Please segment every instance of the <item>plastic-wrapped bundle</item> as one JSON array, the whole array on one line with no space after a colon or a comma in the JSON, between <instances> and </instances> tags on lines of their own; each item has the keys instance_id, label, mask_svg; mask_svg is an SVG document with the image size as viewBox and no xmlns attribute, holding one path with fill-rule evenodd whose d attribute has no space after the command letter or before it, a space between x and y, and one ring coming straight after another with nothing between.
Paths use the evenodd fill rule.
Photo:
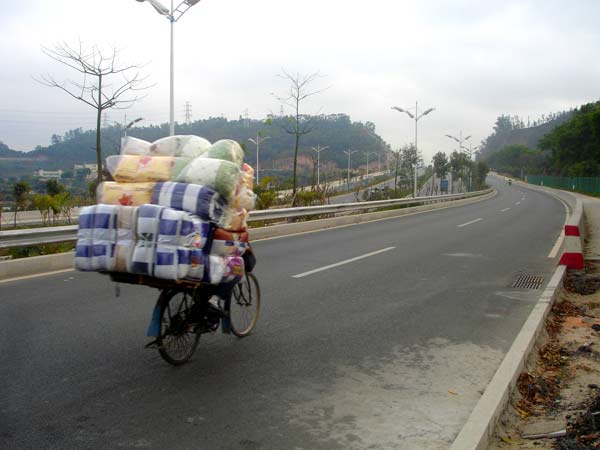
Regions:
<instances>
[{"instance_id":1,"label":"plastic-wrapped bundle","mask_svg":"<svg viewBox=\"0 0 600 450\"><path fill-rule=\"evenodd\" d=\"M200 251L205 247L210 231L210 224L184 211L180 211L169 208L163 208L159 221L156 245L156 253L154 258L153 277L175 280L185 278L192 268L192 251Z\"/></svg>"},{"instance_id":2,"label":"plastic-wrapped bundle","mask_svg":"<svg viewBox=\"0 0 600 450\"><path fill-rule=\"evenodd\" d=\"M236 193L234 197L232 206L235 208L243 208L249 211L255 209L256 203L256 194L251 190L246 187L241 187Z\"/></svg>"},{"instance_id":3,"label":"plastic-wrapped bundle","mask_svg":"<svg viewBox=\"0 0 600 450\"><path fill-rule=\"evenodd\" d=\"M220 256L242 256L248 248L248 233L246 232L237 233L233 232L229 232L221 229L216 229L213 238L210 253L211 255Z\"/></svg>"},{"instance_id":4,"label":"plastic-wrapped bundle","mask_svg":"<svg viewBox=\"0 0 600 450\"><path fill-rule=\"evenodd\" d=\"M164 207L154 205L143 205L139 207L137 226L137 241L133 251L131 272L139 274L153 276L153 267L155 256L161 214Z\"/></svg>"},{"instance_id":5,"label":"plastic-wrapped bundle","mask_svg":"<svg viewBox=\"0 0 600 450\"><path fill-rule=\"evenodd\" d=\"M207 152L201 155L201 157L223 160L231 162L241 169L244 155L243 150L237 142L229 139L224 139L216 142L209 148Z\"/></svg>"},{"instance_id":6,"label":"plastic-wrapped bundle","mask_svg":"<svg viewBox=\"0 0 600 450\"><path fill-rule=\"evenodd\" d=\"M152 196L156 183L149 182L143 183L127 183L103 182L98 185L96 193L98 204L105 204L131 206L140 206L146 204L152 203Z\"/></svg>"},{"instance_id":7,"label":"plastic-wrapped bundle","mask_svg":"<svg viewBox=\"0 0 600 450\"><path fill-rule=\"evenodd\" d=\"M115 155L106 158L106 166L112 177L118 182L153 182L168 181L179 174L182 169L189 163L190 159L164 156Z\"/></svg>"},{"instance_id":8,"label":"plastic-wrapped bundle","mask_svg":"<svg viewBox=\"0 0 600 450\"><path fill-rule=\"evenodd\" d=\"M234 231L241 232L247 230L247 220L248 214L246 210L242 208L225 208L223 216L221 220L218 224L218 227L228 231Z\"/></svg>"},{"instance_id":9,"label":"plastic-wrapped bundle","mask_svg":"<svg viewBox=\"0 0 600 450\"><path fill-rule=\"evenodd\" d=\"M89 271L109 271L113 269L114 263L114 250L116 238L116 229L117 207L112 205L93 205L82 209L79 216L78 239L76 246L74 263L76 270Z\"/></svg>"},{"instance_id":10,"label":"plastic-wrapped bundle","mask_svg":"<svg viewBox=\"0 0 600 450\"><path fill-rule=\"evenodd\" d=\"M211 145L209 141L201 137L190 135L178 135L176 136L171 136L160 139L152 143L149 149L149 155L158 156L169 156L189 158L194 158L207 152Z\"/></svg>"},{"instance_id":11,"label":"plastic-wrapped bundle","mask_svg":"<svg viewBox=\"0 0 600 450\"><path fill-rule=\"evenodd\" d=\"M196 281L204 281L206 276L205 271L208 259L208 255L200 249L191 249L190 254L190 265L188 273L187 278Z\"/></svg>"},{"instance_id":12,"label":"plastic-wrapped bundle","mask_svg":"<svg viewBox=\"0 0 600 450\"><path fill-rule=\"evenodd\" d=\"M212 226L210 222L203 221L203 220L196 216L187 214L182 220L179 241L179 245L187 248L198 249L204 249L208 240Z\"/></svg>"},{"instance_id":13,"label":"plastic-wrapped bundle","mask_svg":"<svg viewBox=\"0 0 600 450\"><path fill-rule=\"evenodd\" d=\"M139 155L141 156L149 154L150 150L151 143L134 137L126 136L121 139L121 154L126 155Z\"/></svg>"},{"instance_id":14,"label":"plastic-wrapped bundle","mask_svg":"<svg viewBox=\"0 0 600 450\"><path fill-rule=\"evenodd\" d=\"M174 179L174 181L202 185L213 189L218 193L229 203L233 198L240 179L241 170L233 163L227 161L215 159L198 157L192 160Z\"/></svg>"},{"instance_id":15,"label":"plastic-wrapped bundle","mask_svg":"<svg viewBox=\"0 0 600 450\"><path fill-rule=\"evenodd\" d=\"M153 270L153 276L164 279L175 280L185 278L188 274L190 267L191 253L191 249L169 245L157 244Z\"/></svg>"},{"instance_id":16,"label":"plastic-wrapped bundle","mask_svg":"<svg viewBox=\"0 0 600 450\"><path fill-rule=\"evenodd\" d=\"M133 251L135 247L136 237L136 229L138 208L129 206L119 206L117 210L117 229L116 234L115 257L114 270L118 272L131 272Z\"/></svg>"},{"instance_id":17,"label":"plastic-wrapped bundle","mask_svg":"<svg viewBox=\"0 0 600 450\"><path fill-rule=\"evenodd\" d=\"M242 166L242 171L240 183L242 187L245 187L252 191L254 187L254 179L255 171L249 164L245 163Z\"/></svg>"},{"instance_id":18,"label":"plastic-wrapped bundle","mask_svg":"<svg viewBox=\"0 0 600 450\"><path fill-rule=\"evenodd\" d=\"M156 184L152 198L152 203L172 208L189 212L198 216L205 221L217 222L221 219L225 205L225 200L215 191L209 187L193 184L170 182L165 182Z\"/></svg>"},{"instance_id":19,"label":"plastic-wrapped bundle","mask_svg":"<svg viewBox=\"0 0 600 450\"><path fill-rule=\"evenodd\" d=\"M244 274L244 263L242 258L238 256L221 256L209 255L209 277L207 281L211 284L230 283L236 283L240 281Z\"/></svg>"}]
</instances>

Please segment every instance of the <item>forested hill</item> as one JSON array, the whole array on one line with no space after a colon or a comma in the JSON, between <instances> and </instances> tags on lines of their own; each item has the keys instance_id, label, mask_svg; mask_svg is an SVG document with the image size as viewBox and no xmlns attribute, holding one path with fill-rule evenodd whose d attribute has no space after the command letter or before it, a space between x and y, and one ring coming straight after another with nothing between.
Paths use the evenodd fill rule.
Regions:
<instances>
[{"instance_id":1,"label":"forested hill","mask_svg":"<svg viewBox=\"0 0 600 450\"><path fill-rule=\"evenodd\" d=\"M1 141L0 142L0 157L4 158L8 158L19 157L23 156L22 152L19 152L11 149L5 144Z\"/></svg>"},{"instance_id":2,"label":"forested hill","mask_svg":"<svg viewBox=\"0 0 600 450\"><path fill-rule=\"evenodd\" d=\"M510 144L497 151L490 154L485 158L489 165L500 172L509 173L514 176L539 174L576 177L600 177L600 102L583 105L571 113L569 119L551 129L537 143L537 147L531 147L521 144Z\"/></svg>"},{"instance_id":3,"label":"forested hill","mask_svg":"<svg viewBox=\"0 0 600 450\"><path fill-rule=\"evenodd\" d=\"M542 117L532 122L525 122L517 116L513 116L503 115L497 118L492 134L483 141L480 153L481 157L485 159L489 158L492 154L510 145L523 145L531 149L536 149L541 139L559 125L565 122L571 118L575 110L571 110L542 116Z\"/></svg>"},{"instance_id":4,"label":"forested hill","mask_svg":"<svg viewBox=\"0 0 600 450\"><path fill-rule=\"evenodd\" d=\"M276 167L282 169L290 168L294 150L294 135L287 133L284 129L290 125L291 117L271 117L267 120L212 118L196 121L189 124L176 124L175 134L192 134L204 137L213 142L223 138L233 139L245 144L247 151L247 159L252 162L256 161L256 146L247 139L256 139L258 132L269 139L261 143L259 155L262 167L267 168ZM353 167L366 163L366 152L380 152L389 148L388 144L376 134L374 123L352 122L349 116L342 114L311 116L303 117L303 121L309 123L313 131L301 137L299 155L301 160L310 160L315 153L310 148L318 145L330 147L321 153L321 164L331 163L339 167L346 167L347 158L343 151L349 148L359 151L352 156ZM71 168L74 163L92 163L96 161L95 150L95 130L74 129L62 136L52 135L52 144L46 147L38 146L35 150L26 153L16 152L24 157L36 159L40 168L47 169ZM111 126L102 129L102 147L104 156L118 153L122 131L118 126ZM131 128L128 134L148 141L153 141L168 135L168 123L157 126L152 125ZM13 171L19 169L17 164L1 164L0 169L0 176L19 176ZM370 155L371 161L375 160L378 156Z\"/></svg>"}]
</instances>

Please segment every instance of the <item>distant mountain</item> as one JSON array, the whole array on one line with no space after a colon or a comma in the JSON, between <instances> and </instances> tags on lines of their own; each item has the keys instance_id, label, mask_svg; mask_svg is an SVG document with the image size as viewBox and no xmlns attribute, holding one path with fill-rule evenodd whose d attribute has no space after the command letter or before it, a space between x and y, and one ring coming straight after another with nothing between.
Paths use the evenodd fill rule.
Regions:
<instances>
[{"instance_id":1,"label":"distant mountain","mask_svg":"<svg viewBox=\"0 0 600 450\"><path fill-rule=\"evenodd\" d=\"M294 136L284 130L293 118L271 116L264 120L248 119L230 120L223 118L212 118L196 121L189 124L176 124L175 134L192 134L204 137L212 142L222 139L233 139L246 146L246 160L255 166L256 158L256 146L247 139L256 139L258 133L269 139L261 143L259 153L261 170L271 169L284 171L290 169L294 148ZM387 152L390 146L377 134L373 123L352 122L349 116L340 114L314 116L303 116L302 120L311 123L312 131L300 139L299 161L307 171L312 169L311 161L317 154L310 148L318 145L330 147L320 155L321 167L332 166L343 168L347 167L347 158L343 151L351 148L359 151L352 156L352 166L356 168L366 163L366 152ZM15 152L19 156L34 160L36 164L35 169L53 170L70 168L75 164L96 162L95 141L95 130L85 130L78 128L68 132L63 136L53 136L51 145L44 147L39 146L29 153ZM116 126L102 128L102 139L103 157L120 153L120 140L123 130ZM129 130L129 135L148 141L153 141L168 135L168 123L157 126L136 127ZM32 174L31 164L21 166L17 164L0 164L0 177L14 176ZM377 161L377 155L370 155L370 162Z\"/></svg>"},{"instance_id":2,"label":"distant mountain","mask_svg":"<svg viewBox=\"0 0 600 450\"><path fill-rule=\"evenodd\" d=\"M25 152L21 152L14 150L10 149L7 145L0 141L0 158L18 158L22 156L26 156Z\"/></svg>"},{"instance_id":3,"label":"distant mountain","mask_svg":"<svg viewBox=\"0 0 600 450\"><path fill-rule=\"evenodd\" d=\"M543 116L542 118L531 123L526 123L517 116L511 116L503 115L498 117L495 124L493 133L482 142L482 147L480 151L480 157L486 159L494 153L509 145L523 145L531 149L536 149L541 139L555 128L570 119L576 110L571 110Z\"/></svg>"}]
</instances>

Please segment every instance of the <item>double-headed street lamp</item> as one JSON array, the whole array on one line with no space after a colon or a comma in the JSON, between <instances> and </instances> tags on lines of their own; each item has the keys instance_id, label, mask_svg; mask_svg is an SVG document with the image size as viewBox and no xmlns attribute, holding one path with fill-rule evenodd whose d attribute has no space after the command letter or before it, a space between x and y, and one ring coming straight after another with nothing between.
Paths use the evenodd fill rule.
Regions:
<instances>
[{"instance_id":1,"label":"double-headed street lamp","mask_svg":"<svg viewBox=\"0 0 600 450\"><path fill-rule=\"evenodd\" d=\"M170 10L157 0L135 0L139 2L149 2L159 14L166 17L170 23L170 113L169 128L170 136L174 136L174 53L174 23L178 21L185 13L190 8L202 0L184 0L176 7L174 7L174 0L171 0L171 5Z\"/></svg>"},{"instance_id":2,"label":"double-headed street lamp","mask_svg":"<svg viewBox=\"0 0 600 450\"><path fill-rule=\"evenodd\" d=\"M462 143L468 140L472 137L472 135L466 136L468 137L463 138L462 133L462 131L459 132L459 136L458 138L452 135L446 134L445 136L456 141L459 145L459 153L463 153L462 152L463 149L467 150L467 148L463 146L463 144ZM471 171L469 167L469 192L471 189ZM471 158L469 153L469 155L469 161Z\"/></svg>"},{"instance_id":3,"label":"double-headed street lamp","mask_svg":"<svg viewBox=\"0 0 600 450\"><path fill-rule=\"evenodd\" d=\"M414 184L413 197L416 198L417 196L417 173L418 153L417 136L418 138L417 127L418 121L424 116L435 110L435 108L430 108L426 110L419 115L418 112L418 101L415 104L415 113L414 115L409 111L405 109L395 106L391 108L399 112L403 112L407 114L410 118L415 120L415 147L416 159L414 169Z\"/></svg>"},{"instance_id":4,"label":"double-headed street lamp","mask_svg":"<svg viewBox=\"0 0 600 450\"><path fill-rule=\"evenodd\" d=\"M464 138L462 136L462 131L459 132L459 136L458 138L454 136L447 134L445 136L452 139L458 143L459 145L459 152L461 152L464 147L463 147L462 143L470 139L472 136L470 135Z\"/></svg>"},{"instance_id":5,"label":"double-headed street lamp","mask_svg":"<svg viewBox=\"0 0 600 450\"><path fill-rule=\"evenodd\" d=\"M348 149L348 151L344 151L344 153L348 155L348 162L347 181L347 190L349 193L350 189L350 173L351 163L351 159L350 159L352 154L357 152L356 150L352 150Z\"/></svg>"},{"instance_id":6,"label":"double-headed street lamp","mask_svg":"<svg viewBox=\"0 0 600 450\"><path fill-rule=\"evenodd\" d=\"M317 152L317 160L318 158L317 165L317 186L320 186L320 152L325 150L329 148L329 146L322 147L318 144L317 147L311 147L313 151Z\"/></svg>"},{"instance_id":7,"label":"double-headed street lamp","mask_svg":"<svg viewBox=\"0 0 600 450\"><path fill-rule=\"evenodd\" d=\"M259 144L271 138L268 136L262 137L260 136L260 132L257 132L257 135L256 140L249 138L248 140L256 145L256 154L257 152L256 159L256 183L258 186L259 182Z\"/></svg>"}]
</instances>

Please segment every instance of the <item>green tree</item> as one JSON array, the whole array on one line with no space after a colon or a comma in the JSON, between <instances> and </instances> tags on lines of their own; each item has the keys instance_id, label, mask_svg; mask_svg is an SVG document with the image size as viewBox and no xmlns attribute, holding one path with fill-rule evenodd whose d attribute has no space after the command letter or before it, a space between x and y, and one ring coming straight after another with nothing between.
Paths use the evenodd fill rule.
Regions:
<instances>
[{"instance_id":1,"label":"green tree","mask_svg":"<svg viewBox=\"0 0 600 450\"><path fill-rule=\"evenodd\" d=\"M402 165L407 172L408 172L413 184L413 193L416 189L415 182L415 172L418 166L418 165L422 164L422 158L418 155L416 147L412 144L408 144L403 147L401 151L401 155Z\"/></svg>"},{"instance_id":2,"label":"green tree","mask_svg":"<svg viewBox=\"0 0 600 450\"><path fill-rule=\"evenodd\" d=\"M437 152L433 157L433 161L434 173L440 178L445 177L448 172L448 158L446 154L442 152Z\"/></svg>"},{"instance_id":3,"label":"green tree","mask_svg":"<svg viewBox=\"0 0 600 450\"><path fill-rule=\"evenodd\" d=\"M50 213L50 209L52 201L52 197L47 194L37 194L33 196L33 203L35 207L40 213L43 225L49 224Z\"/></svg>"},{"instance_id":4,"label":"green tree","mask_svg":"<svg viewBox=\"0 0 600 450\"><path fill-rule=\"evenodd\" d=\"M47 194L51 196L54 196L61 193L65 191L65 187L55 179L51 179L47 181L46 181L45 185Z\"/></svg>"},{"instance_id":5,"label":"green tree","mask_svg":"<svg viewBox=\"0 0 600 450\"><path fill-rule=\"evenodd\" d=\"M600 176L600 102L582 105L579 110L566 122L555 128L542 139L539 144L540 148L551 152L551 163L553 172L559 175L582 176Z\"/></svg>"},{"instance_id":6,"label":"green tree","mask_svg":"<svg viewBox=\"0 0 600 450\"><path fill-rule=\"evenodd\" d=\"M22 181L14 184L13 187L13 195L15 203L14 222L14 227L16 227L17 213L19 209L24 210L29 198L29 194L31 190L30 184L26 181Z\"/></svg>"}]
</instances>

